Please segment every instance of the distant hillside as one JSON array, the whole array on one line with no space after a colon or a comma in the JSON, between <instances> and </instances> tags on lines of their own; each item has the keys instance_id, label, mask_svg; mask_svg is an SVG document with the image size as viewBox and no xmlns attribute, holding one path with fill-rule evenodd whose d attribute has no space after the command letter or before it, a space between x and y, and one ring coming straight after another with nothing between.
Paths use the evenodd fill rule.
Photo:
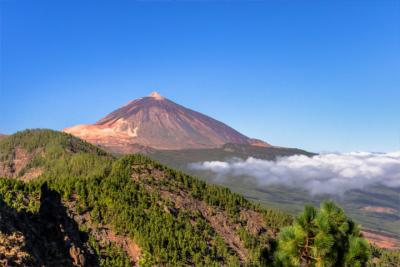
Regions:
<instances>
[{"instance_id":1,"label":"distant hillside","mask_svg":"<svg viewBox=\"0 0 400 267\"><path fill-rule=\"evenodd\" d=\"M26 130L7 137L0 141L0 177L17 177L24 180L30 180L42 175L47 176L63 176L67 171L66 163L73 164L73 161L78 159L85 164L79 167L76 162L76 173L70 172L69 175L75 175L79 176L91 174L103 175L108 162L113 157L95 146L71 135L64 133L49 130L37 129L32 130Z\"/></svg>"},{"instance_id":2,"label":"distant hillside","mask_svg":"<svg viewBox=\"0 0 400 267\"><path fill-rule=\"evenodd\" d=\"M270 145L260 140L252 139L242 134L223 123L198 112L189 109L175 103L165 98L154 92L150 96L137 99L114 111L94 124L90 125L80 125L64 129L64 131L72 134L94 144L99 145L114 153L127 154L138 151L142 151L144 147L160 150L197 149L212 148L217 148L227 143L245 144L263 147L269 147Z\"/></svg>"},{"instance_id":3,"label":"distant hillside","mask_svg":"<svg viewBox=\"0 0 400 267\"><path fill-rule=\"evenodd\" d=\"M182 168L186 170L189 163L208 161L219 161L230 160L233 158L237 158L246 159L250 157L269 160L274 160L278 157L289 156L298 154L311 156L316 154L299 149L294 148L268 147L263 147L244 144L238 144L228 143L219 148L201 149L166 150L154 150L147 152L149 156L165 164L178 168Z\"/></svg>"}]
</instances>

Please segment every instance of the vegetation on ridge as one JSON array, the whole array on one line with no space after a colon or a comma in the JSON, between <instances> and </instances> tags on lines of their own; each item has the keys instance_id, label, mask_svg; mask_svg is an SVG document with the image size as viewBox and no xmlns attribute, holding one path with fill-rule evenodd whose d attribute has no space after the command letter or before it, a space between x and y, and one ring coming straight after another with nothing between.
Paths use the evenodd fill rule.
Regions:
<instances>
[{"instance_id":1,"label":"vegetation on ridge","mask_svg":"<svg viewBox=\"0 0 400 267\"><path fill-rule=\"evenodd\" d=\"M293 218L285 213L270 209L264 209L223 187L208 184L198 179L169 168L141 155L130 155L118 159L87 143L69 135L48 130L29 130L11 136L0 142L0 161L14 161L12 154L16 148L24 149L31 154L31 159L18 175L22 175L31 168L42 168L43 172L38 178L26 183L13 179L0 179L0 198L10 207L35 213L40 209L40 188L45 183L62 196L63 203L72 202L78 214L86 218L92 226L110 225L116 233L135 241L141 249L140 261L135 263L144 266L184 266L188 265L203 266L268 266L283 264L290 261L296 267L298 254L287 245L298 241L305 236L327 235L329 240L321 240L331 245L330 249L316 245L307 255L314 257L324 252L327 260L332 259L333 255L345 255L334 264L345 266L352 258L364 264L369 255L353 254L350 258L348 249L356 246L364 248L368 252L369 248L359 236L357 228L344 214L342 210L332 204L327 204L318 211L307 208L313 216L303 214L293 222ZM88 246L99 255L101 266L126 266L131 264L127 259L127 253L112 245L107 251L98 247L92 232L81 225L83 231L89 235ZM236 244L243 245L241 250L231 245L231 236L223 236L224 232L216 228L209 219L219 219L221 215L229 230L233 232ZM325 219L332 216L336 218L327 225ZM277 234L282 227L287 227L281 233L277 243ZM252 217L254 226L246 221ZM332 266L331 262L326 262L324 266ZM345 242L343 247L338 246L339 242ZM243 258L241 251L247 252ZM310 220L303 220L307 215ZM186 202L180 203L183 198Z\"/></svg>"}]
</instances>

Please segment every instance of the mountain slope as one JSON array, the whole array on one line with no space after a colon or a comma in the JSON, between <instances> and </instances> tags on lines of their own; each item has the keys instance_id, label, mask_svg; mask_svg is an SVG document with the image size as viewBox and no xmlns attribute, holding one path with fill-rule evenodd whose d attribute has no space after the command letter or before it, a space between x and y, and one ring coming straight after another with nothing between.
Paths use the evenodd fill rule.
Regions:
<instances>
[{"instance_id":1,"label":"mountain slope","mask_svg":"<svg viewBox=\"0 0 400 267\"><path fill-rule=\"evenodd\" d=\"M0 141L0 177L17 177L24 180L30 180L40 176L51 176L61 178L69 170L69 175L74 175L78 177L85 175L103 175L109 164L109 160L113 157L95 146L77 138L69 134L43 129L35 129L31 130L26 130L9 136ZM72 172L71 166L75 166L76 171ZM78 166L77 161L83 163L82 166Z\"/></svg>"},{"instance_id":2,"label":"mountain slope","mask_svg":"<svg viewBox=\"0 0 400 267\"><path fill-rule=\"evenodd\" d=\"M0 266L107 266L131 266L131 262L126 252L119 246L102 234L93 235L97 232L89 232L82 221L76 221L70 208L61 201L61 195L56 191L48 188L47 183L33 183L26 184L14 179L10 180L1 178L0 183L0 227Z\"/></svg>"},{"instance_id":3,"label":"mountain slope","mask_svg":"<svg viewBox=\"0 0 400 267\"><path fill-rule=\"evenodd\" d=\"M278 211L263 209L222 187L211 185L160 164L140 155L133 155L117 159L89 144L70 135L47 130L28 130L11 136L0 142L1 163L16 163L16 150L21 149L30 155L21 169L7 176L13 179L0 178L0 200L4 201L0 210L2 218L10 218L1 230L8 242L19 242L19 256L14 260L40 262L50 267L53 261L68 266L72 263L83 267L82 261L94 258L94 266L124 266L141 264L147 266L169 266L198 265L215 266L226 265L233 266L249 264L258 265L272 260L273 239L281 226L287 225L292 221L291 216ZM43 236L42 242L35 247L30 242L38 240L34 233L48 228L55 233L50 236ZM41 173L27 183L19 182L31 168L41 168ZM58 244L53 247L55 254L45 254L47 242ZM76 241L75 249L71 249L70 242L64 241L72 238ZM59 213L49 212L55 208L60 213L54 218L49 215ZM24 225L31 225L33 230L25 229ZM71 230L70 234L64 231L64 227ZM46 182L50 189L42 188ZM74 231L69 225L77 225ZM5 247L7 256L10 247ZM49 201L56 204L49 206ZM77 232L78 227L82 233Z\"/></svg>"},{"instance_id":4,"label":"mountain slope","mask_svg":"<svg viewBox=\"0 0 400 267\"><path fill-rule=\"evenodd\" d=\"M186 108L171 101L161 96L157 93L153 93L148 97L144 97L130 102L126 105L116 110L100 120L95 125L80 125L65 129L65 131L90 142L104 147L114 152L121 153L130 153L139 150L143 147L149 147L160 150L215 148L227 143L248 144L260 146L270 146L262 141L248 138L225 124L200 113Z\"/></svg>"},{"instance_id":5,"label":"mountain slope","mask_svg":"<svg viewBox=\"0 0 400 267\"><path fill-rule=\"evenodd\" d=\"M10 161L15 164L17 149L22 149L31 154L24 167L7 178L0 178L0 261L2 265L23 266L129 266L269 266L273 263L277 234L281 228L292 223L292 217L280 211L262 208L226 188L209 184L140 155L125 156L118 159L91 145L68 134L47 130L28 130L11 136L0 142L0 162ZM40 168L42 173L28 182L22 182L25 173L33 168ZM386 255L384 251L378 255Z\"/></svg>"}]
</instances>

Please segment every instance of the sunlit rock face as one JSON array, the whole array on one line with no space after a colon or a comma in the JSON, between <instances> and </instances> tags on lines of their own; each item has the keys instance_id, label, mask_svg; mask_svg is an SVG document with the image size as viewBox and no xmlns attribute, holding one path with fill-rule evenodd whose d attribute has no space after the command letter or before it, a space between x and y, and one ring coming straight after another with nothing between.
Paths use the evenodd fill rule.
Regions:
<instances>
[{"instance_id":1,"label":"sunlit rock face","mask_svg":"<svg viewBox=\"0 0 400 267\"><path fill-rule=\"evenodd\" d=\"M256 142L221 122L195 111L189 109L175 103L162 96L155 91L149 96L134 100L122 107L116 110L92 125L79 125L63 130L66 132L119 153L130 153L139 151L150 148L162 150L174 150L196 148L194 149L219 147L226 143L249 144L253 144L265 146L270 146L266 143L261 141Z\"/></svg>"}]
</instances>

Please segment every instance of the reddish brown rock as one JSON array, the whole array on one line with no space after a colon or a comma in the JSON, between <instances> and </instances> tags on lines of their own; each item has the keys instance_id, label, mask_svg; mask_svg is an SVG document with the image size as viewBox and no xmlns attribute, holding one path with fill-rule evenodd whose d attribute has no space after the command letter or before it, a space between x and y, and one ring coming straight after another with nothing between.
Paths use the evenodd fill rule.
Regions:
<instances>
[{"instance_id":1,"label":"reddish brown rock","mask_svg":"<svg viewBox=\"0 0 400 267\"><path fill-rule=\"evenodd\" d=\"M118 153L142 152L152 148L162 150L175 150L193 148L216 148L228 143L257 145L258 146L270 146L262 141L249 138L221 122L195 111L189 109L175 103L161 96L157 93L153 93L148 97L144 97L130 102L124 106L116 110L92 125L80 125L65 129L64 131Z\"/></svg>"},{"instance_id":2,"label":"reddish brown rock","mask_svg":"<svg viewBox=\"0 0 400 267\"><path fill-rule=\"evenodd\" d=\"M35 153L29 152L25 149L18 147L17 147L12 151L11 156L8 160L4 161L0 161L0 177L17 177L21 170L23 170L27 165L33 158Z\"/></svg>"}]
</instances>

